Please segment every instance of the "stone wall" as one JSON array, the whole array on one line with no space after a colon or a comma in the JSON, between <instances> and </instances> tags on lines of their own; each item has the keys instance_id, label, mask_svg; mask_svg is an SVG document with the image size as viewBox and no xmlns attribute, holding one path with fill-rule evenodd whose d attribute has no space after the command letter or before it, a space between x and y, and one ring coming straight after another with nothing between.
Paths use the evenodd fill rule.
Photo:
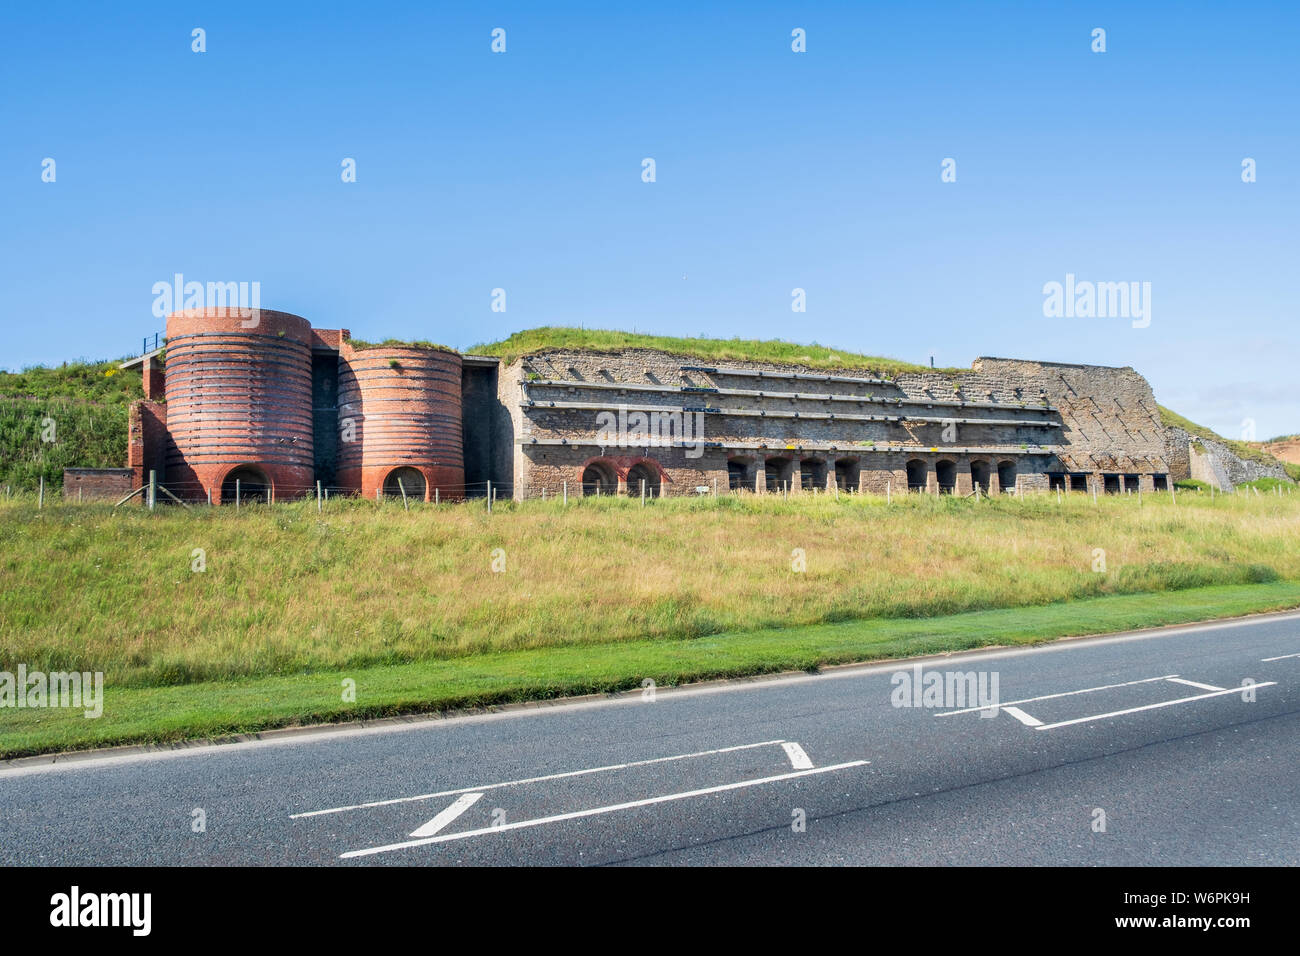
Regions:
<instances>
[{"instance_id":1,"label":"stone wall","mask_svg":"<svg viewBox=\"0 0 1300 956\"><path fill-rule=\"evenodd\" d=\"M696 487L752 487L757 490L858 488L880 492L913 488L969 494L978 483L985 492L1048 489L1054 475L1083 475L1088 488L1112 485L1152 488L1154 477L1168 472L1164 429L1149 384L1132 369L980 358L969 371L904 373L890 377L869 369L828 372L792 365L727 361L710 363L648 349L631 349L615 353L559 350L527 357L502 370L499 397L510 416L516 445L513 470L516 498L553 492L567 480L572 495L588 467L606 470L617 489L637 491L648 467L666 494L694 493ZM673 424L672 436L682 438L681 419L703 420L704 448L691 448L692 431L668 448L630 427L625 444L601 438L612 412L633 426L637 416Z\"/></svg>"},{"instance_id":2,"label":"stone wall","mask_svg":"<svg viewBox=\"0 0 1300 956\"><path fill-rule=\"evenodd\" d=\"M1192 479L1206 482L1223 491L1232 491L1234 486L1263 478L1290 480L1282 463L1267 463L1241 457L1223 443L1191 434L1182 428L1170 427L1167 431L1168 454L1174 466L1171 471L1174 480Z\"/></svg>"}]
</instances>

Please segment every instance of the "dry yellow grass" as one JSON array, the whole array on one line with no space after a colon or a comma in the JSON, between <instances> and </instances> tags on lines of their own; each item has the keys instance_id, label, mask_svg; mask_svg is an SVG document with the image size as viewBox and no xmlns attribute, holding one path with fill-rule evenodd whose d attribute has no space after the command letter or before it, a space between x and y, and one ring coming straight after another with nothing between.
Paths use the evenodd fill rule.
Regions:
<instances>
[{"instance_id":1,"label":"dry yellow grass","mask_svg":"<svg viewBox=\"0 0 1300 956\"><path fill-rule=\"evenodd\" d=\"M639 502L610 499L506 504L489 517L480 503L402 510L400 505L337 501L318 517L314 502L242 510L193 511L61 506L37 512L29 499L0 505L0 659L46 670L102 670L118 684L148 685L421 660L501 650L701 636L724 631L1042 604L1088 596L1300 577L1300 496L1208 498L1184 493L1174 506L1168 495L1102 499L1045 496L977 502L951 499L816 496L786 501L770 496ZM794 549L804 550L806 572L791 570ZM1096 548L1105 549L1106 572L1093 571ZM194 549L203 549L206 571L192 571ZM493 549L504 551L505 571L493 572Z\"/></svg>"}]
</instances>

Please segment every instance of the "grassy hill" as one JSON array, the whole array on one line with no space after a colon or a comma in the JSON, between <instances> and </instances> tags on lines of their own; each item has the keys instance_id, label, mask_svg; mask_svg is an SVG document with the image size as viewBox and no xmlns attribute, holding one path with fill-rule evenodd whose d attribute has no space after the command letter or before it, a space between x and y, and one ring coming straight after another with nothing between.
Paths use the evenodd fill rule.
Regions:
<instances>
[{"instance_id":1,"label":"grassy hill","mask_svg":"<svg viewBox=\"0 0 1300 956\"><path fill-rule=\"evenodd\" d=\"M118 370L119 361L67 363L54 368L36 367L17 373L0 373L0 484L23 490L35 488L41 475L45 476L47 487L60 488L64 467L120 467L126 463L127 417L129 402L142 397L140 375ZM43 435L54 438L52 442L43 441ZM46 423L53 422L52 436Z\"/></svg>"},{"instance_id":2,"label":"grassy hill","mask_svg":"<svg viewBox=\"0 0 1300 956\"><path fill-rule=\"evenodd\" d=\"M614 351L631 348L654 349L707 361L752 361L797 364L824 370L864 370L890 375L905 372L932 371L927 367L888 358L865 355L815 344L805 345L778 340L687 338L642 334L611 330L593 330L568 327L547 326L517 332L502 342L477 345L467 350L469 354L496 356L508 364L523 356L551 349L582 349L598 351ZM949 374L960 374L970 369L934 369Z\"/></svg>"},{"instance_id":3,"label":"grassy hill","mask_svg":"<svg viewBox=\"0 0 1300 956\"><path fill-rule=\"evenodd\" d=\"M1271 465L1286 464L1266 450L1262 444L1228 439L1208 428L1199 425L1163 406L1158 406L1161 414L1162 422L1166 427L1178 427L1196 437L1208 439L1225 445L1241 458Z\"/></svg>"},{"instance_id":4,"label":"grassy hill","mask_svg":"<svg viewBox=\"0 0 1300 956\"><path fill-rule=\"evenodd\" d=\"M6 710L0 717L0 755L396 713L638 687L645 677L664 684L1163 624L1300 605L1300 496L1187 494L1138 496L1038 495L980 500L930 496L725 496L640 502L617 497L499 503L490 516L480 502L435 506L337 499L318 514L314 500L235 509L121 509L56 501L38 513L30 496L0 501L0 658L38 669L104 671L109 704L98 721L64 709ZM340 702L343 679L356 681L357 701ZM1107 571L1094 570L1097 547L1104 548Z\"/></svg>"}]
</instances>

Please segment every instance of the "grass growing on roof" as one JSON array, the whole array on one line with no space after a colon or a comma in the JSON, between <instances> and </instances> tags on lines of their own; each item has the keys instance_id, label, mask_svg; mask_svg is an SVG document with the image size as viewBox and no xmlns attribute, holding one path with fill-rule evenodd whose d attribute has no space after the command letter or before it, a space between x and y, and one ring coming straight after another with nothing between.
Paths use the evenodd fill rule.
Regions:
<instances>
[{"instance_id":1,"label":"grass growing on roof","mask_svg":"<svg viewBox=\"0 0 1300 956\"><path fill-rule=\"evenodd\" d=\"M504 341L473 346L467 353L494 356L509 364L521 357L549 350L567 349L609 352L633 348L653 349L707 361L749 361L799 365L823 370L868 371L891 375L903 372L927 372L932 370L925 366L814 344L805 345L779 340L718 339L662 336L611 330L580 329L570 327L548 326L516 332ZM970 370L944 368L933 371L949 374L965 373Z\"/></svg>"},{"instance_id":2,"label":"grass growing on roof","mask_svg":"<svg viewBox=\"0 0 1300 956\"><path fill-rule=\"evenodd\" d=\"M424 340L402 340L391 338L378 342L371 342L360 339L352 338L347 341L353 348L360 351L383 348L400 348L450 352L455 351L446 346Z\"/></svg>"}]
</instances>

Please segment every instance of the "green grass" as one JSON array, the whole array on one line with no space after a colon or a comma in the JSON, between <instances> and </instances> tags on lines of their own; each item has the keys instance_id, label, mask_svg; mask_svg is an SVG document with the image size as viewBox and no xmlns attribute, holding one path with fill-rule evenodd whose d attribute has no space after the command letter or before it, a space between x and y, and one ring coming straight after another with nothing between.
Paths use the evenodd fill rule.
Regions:
<instances>
[{"instance_id":1,"label":"green grass","mask_svg":"<svg viewBox=\"0 0 1300 956\"><path fill-rule=\"evenodd\" d=\"M105 718L89 721L56 711L0 711L0 746L13 751L149 739L633 686L647 676L664 683L1171 622L1292 605L1300 575L1300 493L1281 494L1104 496L1043 494L980 500L932 496L730 495L641 502L617 497L499 503L490 516L481 502L433 505L334 499L320 515L313 501L230 509L143 508L52 502L39 511L32 495L0 500L0 670L100 671L113 695ZM359 710L329 698L344 676L359 680ZM496 549L505 552L505 571L492 571ZM1105 552L1105 573L1093 571L1098 548Z\"/></svg>"},{"instance_id":2,"label":"green grass","mask_svg":"<svg viewBox=\"0 0 1300 956\"><path fill-rule=\"evenodd\" d=\"M242 509L141 509L59 503L38 513L31 498L0 502L0 658L43 670L103 671L115 685L152 686L294 673L305 668L366 667L505 651L698 638L725 632L1046 604L1097 596L1300 579L1300 496L1179 496L1147 494L1141 502L1134 496L1032 496L980 501L917 495L895 497L892 506L875 496L744 496L656 501L646 508L625 497L499 504L490 517L480 503L402 508L401 502L332 501L322 516L310 501ZM1093 548L1106 550L1109 573L1092 572ZM807 571L791 571L795 548L805 552ZM506 572L492 572L492 551L506 555ZM195 549L202 549L204 571L192 571Z\"/></svg>"},{"instance_id":3,"label":"green grass","mask_svg":"<svg viewBox=\"0 0 1300 956\"><path fill-rule=\"evenodd\" d=\"M364 340L352 338L347 341L355 350L367 350L381 348L401 348L451 352L455 350L446 346L424 340L402 340L391 338L375 343Z\"/></svg>"},{"instance_id":4,"label":"green grass","mask_svg":"<svg viewBox=\"0 0 1300 956\"><path fill-rule=\"evenodd\" d=\"M43 475L48 491L61 488L64 467L122 467L126 460L128 403L142 397L140 374L118 370L119 361L69 363L55 368L33 367L18 373L0 372L0 484L23 490L35 489ZM44 441L47 418L54 422L53 443Z\"/></svg>"},{"instance_id":5,"label":"green grass","mask_svg":"<svg viewBox=\"0 0 1300 956\"><path fill-rule=\"evenodd\" d=\"M1262 477L1249 482L1239 484L1235 487L1240 491L1252 489L1256 489L1261 493L1276 494L1279 487L1284 494L1294 489L1291 482L1271 477Z\"/></svg>"},{"instance_id":6,"label":"green grass","mask_svg":"<svg viewBox=\"0 0 1300 956\"><path fill-rule=\"evenodd\" d=\"M1173 593L1112 596L1037 607L974 612L929 619L880 619L795 628L739 631L686 640L656 641L639 640L591 648L573 647L520 651L382 667L316 670L257 680L197 683L178 687L105 687L103 716L94 720L70 710L6 710L0 728L0 756L11 757L60 750L207 737L285 726L409 714L637 688L647 677L662 687L695 680L814 669L834 664L955 651L993 645L1027 645L1065 636L1113 632L1300 606L1300 583L1278 581L1255 585L1200 588ZM355 681L356 703L342 702L343 679Z\"/></svg>"},{"instance_id":7,"label":"green grass","mask_svg":"<svg viewBox=\"0 0 1300 956\"><path fill-rule=\"evenodd\" d=\"M1175 488L1179 490L1185 490L1197 492L1209 492L1211 486L1206 482L1194 479L1183 479L1175 482Z\"/></svg>"},{"instance_id":8,"label":"green grass","mask_svg":"<svg viewBox=\"0 0 1300 956\"><path fill-rule=\"evenodd\" d=\"M68 399L99 404L124 405L143 397L140 374L118 369L122 360L66 363L56 367L31 367L16 373L0 372L0 397L26 399L41 401L52 399Z\"/></svg>"},{"instance_id":9,"label":"green grass","mask_svg":"<svg viewBox=\"0 0 1300 956\"><path fill-rule=\"evenodd\" d=\"M934 369L893 359L865 355L815 344L805 345L778 340L715 339L660 336L611 330L596 330L549 326L517 332L502 342L475 345L467 353L499 357L507 365L524 356L552 350L584 350L608 352L631 348L653 349L707 361L752 361L795 364L817 369L870 371L879 375L895 375L902 372L922 372L935 371L947 374L969 373L969 369Z\"/></svg>"}]
</instances>

